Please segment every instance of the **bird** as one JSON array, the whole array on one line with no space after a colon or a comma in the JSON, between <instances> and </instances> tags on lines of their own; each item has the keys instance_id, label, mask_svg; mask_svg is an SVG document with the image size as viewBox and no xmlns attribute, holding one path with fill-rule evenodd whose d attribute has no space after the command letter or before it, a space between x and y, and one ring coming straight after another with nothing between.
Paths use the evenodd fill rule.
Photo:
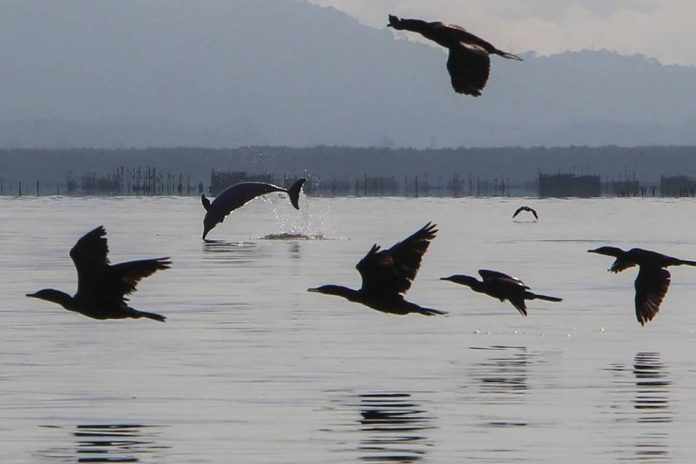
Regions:
<instances>
[{"instance_id":1,"label":"bird","mask_svg":"<svg viewBox=\"0 0 696 464\"><path fill-rule=\"evenodd\" d=\"M661 304L669 288L671 276L666 267L682 265L696 266L696 261L683 260L656 252L639 248L633 248L627 251L611 246L603 246L587 252L610 256L616 258L609 271L616 273L637 265L640 269L634 283L635 293L635 311L638 322L643 325L651 320L657 315Z\"/></svg>"},{"instance_id":2,"label":"bird","mask_svg":"<svg viewBox=\"0 0 696 464\"><path fill-rule=\"evenodd\" d=\"M527 206L522 206L517 209L513 215L513 219L520 213L523 211L527 211L532 213L535 219L538 220L538 215L536 211L532 208Z\"/></svg>"},{"instance_id":3,"label":"bird","mask_svg":"<svg viewBox=\"0 0 696 464\"><path fill-rule=\"evenodd\" d=\"M489 55L495 54L511 60L523 61L519 56L500 50L490 43L457 25L446 24L442 22L428 22L417 19L404 19L390 14L388 26L396 30L406 30L419 33L426 38L433 41L449 50L447 67L451 80L451 85L457 93L479 97L490 75L490 60Z\"/></svg>"},{"instance_id":4,"label":"bird","mask_svg":"<svg viewBox=\"0 0 696 464\"><path fill-rule=\"evenodd\" d=\"M429 308L425 308L404 299L403 295L410 287L417 274L423 256L427 250L430 242L435 237L437 232L436 225L429 223L405 239L388 249L382 249L376 244L369 250L366 256L359 261L356 267L362 278L362 287L357 290L337 285L325 285L315 288L308 289L308 291L343 297L350 301L362 304L381 312L400 315L414 313L429 316L446 314L445 312Z\"/></svg>"},{"instance_id":5,"label":"bird","mask_svg":"<svg viewBox=\"0 0 696 464\"><path fill-rule=\"evenodd\" d=\"M512 304L523 316L527 316L527 309L525 300L532 300L537 299L554 302L561 302L562 298L536 294L530 291L530 287L526 285L519 279L497 271L483 269L478 271L482 278L481 282L475 277L464 275L454 275L440 279L449 281L459 284L468 286L474 291L480 293L484 293L501 301L509 300Z\"/></svg>"},{"instance_id":6,"label":"bird","mask_svg":"<svg viewBox=\"0 0 696 464\"><path fill-rule=\"evenodd\" d=\"M303 184L305 183L306 179L299 179L288 189L283 188L272 184L260 182L243 182L235 184L228 188L220 194L211 202L205 195L201 195L201 200L206 212L203 222L204 228L202 238L204 240L211 229L221 222L234 210L244 205L256 197L273 192L283 192L287 193L294 208L299 210L299 195Z\"/></svg>"},{"instance_id":7,"label":"bird","mask_svg":"<svg viewBox=\"0 0 696 464\"><path fill-rule=\"evenodd\" d=\"M112 265L107 257L108 251L106 232L103 226L98 226L80 238L69 252L77 271L78 279L77 291L73 296L55 289L44 289L25 295L59 304L69 311L77 312L88 317L100 320L134 318L146 318L162 322L166 319L163 315L137 310L129 306L129 301L126 296L136 291L136 286L140 280L158 271L170 268L171 262L168 257L130 261Z\"/></svg>"}]
</instances>

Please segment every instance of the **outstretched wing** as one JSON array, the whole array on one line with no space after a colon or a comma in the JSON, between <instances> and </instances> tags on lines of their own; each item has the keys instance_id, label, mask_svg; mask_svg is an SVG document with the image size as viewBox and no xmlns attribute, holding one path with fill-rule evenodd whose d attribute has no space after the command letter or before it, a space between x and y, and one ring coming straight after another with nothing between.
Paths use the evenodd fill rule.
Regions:
<instances>
[{"instance_id":1,"label":"outstretched wing","mask_svg":"<svg viewBox=\"0 0 696 464\"><path fill-rule=\"evenodd\" d=\"M171 262L167 256L163 258L140 260L121 263L109 267L107 272L104 277L103 286L114 296L121 297L133 293L136 289L137 284L140 280L153 274L158 271L170 268Z\"/></svg>"},{"instance_id":2,"label":"outstretched wing","mask_svg":"<svg viewBox=\"0 0 696 464\"><path fill-rule=\"evenodd\" d=\"M402 241L396 244L387 250L380 250L380 246L374 245L367 254L356 266L362 277L362 286L361 290L370 293L379 293L380 295L391 296L406 292L410 288L412 281L416 276L423 256L427 250L430 242L436 235L437 230L435 224L427 223L424 227Z\"/></svg>"},{"instance_id":3,"label":"outstretched wing","mask_svg":"<svg viewBox=\"0 0 696 464\"><path fill-rule=\"evenodd\" d=\"M639 272L634 284L636 293L635 296L635 308L637 320L643 325L654 318L659 310L660 305L669 288L670 282L670 273L666 270L661 268L646 266L640 266Z\"/></svg>"},{"instance_id":4,"label":"outstretched wing","mask_svg":"<svg viewBox=\"0 0 696 464\"><path fill-rule=\"evenodd\" d=\"M81 237L70 251L70 255L75 265L78 276L78 293L82 289L89 287L94 280L100 276L110 263L107 257L108 251L106 232L103 226L99 226Z\"/></svg>"},{"instance_id":5,"label":"outstretched wing","mask_svg":"<svg viewBox=\"0 0 696 464\"><path fill-rule=\"evenodd\" d=\"M514 213L512 217L514 218L521 212L525 210L525 207L519 207Z\"/></svg>"},{"instance_id":6,"label":"outstretched wing","mask_svg":"<svg viewBox=\"0 0 696 464\"><path fill-rule=\"evenodd\" d=\"M457 47L451 47L449 51L449 55L447 63L447 68L450 75L452 86L456 92L474 96L479 96L482 90L485 86L489 77L490 69L490 59L488 53L482 48L475 45L471 45L462 43Z\"/></svg>"}]
</instances>

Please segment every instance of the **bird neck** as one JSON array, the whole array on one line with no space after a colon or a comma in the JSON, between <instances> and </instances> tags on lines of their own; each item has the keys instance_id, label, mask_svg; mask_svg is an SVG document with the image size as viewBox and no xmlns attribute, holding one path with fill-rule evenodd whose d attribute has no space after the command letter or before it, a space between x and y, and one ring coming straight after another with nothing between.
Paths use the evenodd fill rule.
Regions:
<instances>
[{"instance_id":1,"label":"bird neck","mask_svg":"<svg viewBox=\"0 0 696 464\"><path fill-rule=\"evenodd\" d=\"M338 285L327 285L320 288L319 292L326 294L342 297L351 301L361 301L362 292L346 287Z\"/></svg>"}]
</instances>

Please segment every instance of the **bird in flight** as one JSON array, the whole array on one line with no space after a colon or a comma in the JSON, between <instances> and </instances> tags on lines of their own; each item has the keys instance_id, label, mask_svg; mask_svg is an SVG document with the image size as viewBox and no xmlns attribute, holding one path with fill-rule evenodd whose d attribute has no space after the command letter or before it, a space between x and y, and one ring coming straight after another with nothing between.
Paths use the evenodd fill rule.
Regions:
<instances>
[{"instance_id":1,"label":"bird in flight","mask_svg":"<svg viewBox=\"0 0 696 464\"><path fill-rule=\"evenodd\" d=\"M362 278L362 287L357 290L337 285L325 285L315 288L308 289L308 291L344 297L350 301L360 303L381 312L402 315L414 313L430 316L446 313L435 309L425 308L404 299L403 295L410 287L417 274L423 256L427 250L430 242L436 235L437 230L434 224L429 223L402 241L397 243L390 248L383 250L377 245L373 245L364 258L359 261L356 267Z\"/></svg>"},{"instance_id":2,"label":"bird in flight","mask_svg":"<svg viewBox=\"0 0 696 464\"><path fill-rule=\"evenodd\" d=\"M515 212L512 217L514 219L519 214L524 211L526 211L531 212L536 220L538 220L538 215L536 211L532 208L527 206L520 206Z\"/></svg>"},{"instance_id":3,"label":"bird in flight","mask_svg":"<svg viewBox=\"0 0 696 464\"><path fill-rule=\"evenodd\" d=\"M661 304L669 288L671 276L666 267L682 265L696 266L696 261L683 260L652 251L636 248L625 251L616 247L604 246L587 252L611 256L616 258L609 271L616 273L637 265L640 269L634 283L635 291L635 311L638 322L642 325L653 319L657 315Z\"/></svg>"},{"instance_id":4,"label":"bird in flight","mask_svg":"<svg viewBox=\"0 0 696 464\"><path fill-rule=\"evenodd\" d=\"M126 296L136 291L136 286L140 280L160 270L168 269L171 264L168 257L125 262L112 265L107 257L108 251L105 228L100 226L81 237L69 253L76 267L78 278L78 288L74 296L55 289L44 289L25 295L59 304L69 311L73 311L98 320L113 319L136 318L142 317L164 322L166 318L158 314L142 311L130 307Z\"/></svg>"},{"instance_id":5,"label":"bird in flight","mask_svg":"<svg viewBox=\"0 0 696 464\"><path fill-rule=\"evenodd\" d=\"M478 271L482 278L481 282L475 277L464 275L454 275L440 279L449 281L470 287L473 291L486 294L501 301L508 300L523 316L527 316L527 309L525 300L532 300L537 299L554 302L559 302L563 300L560 298L536 294L530 291L530 288L519 279L500 272L482 269Z\"/></svg>"},{"instance_id":6,"label":"bird in flight","mask_svg":"<svg viewBox=\"0 0 696 464\"><path fill-rule=\"evenodd\" d=\"M449 50L447 68L450 75L452 86L457 93L475 96L480 96L482 91L486 84L490 73L490 55L495 54L512 60L523 61L519 56L500 50L490 43L459 26L447 24L440 22L428 22L417 19L403 19L390 14L388 26L396 30L406 30L419 33L426 38L433 41Z\"/></svg>"}]
</instances>

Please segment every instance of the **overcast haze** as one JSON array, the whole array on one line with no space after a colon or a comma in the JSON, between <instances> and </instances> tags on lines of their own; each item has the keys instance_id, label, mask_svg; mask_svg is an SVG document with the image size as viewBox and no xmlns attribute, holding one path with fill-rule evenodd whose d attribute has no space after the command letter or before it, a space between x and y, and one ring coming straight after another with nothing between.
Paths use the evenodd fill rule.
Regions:
<instances>
[{"instance_id":1,"label":"overcast haze","mask_svg":"<svg viewBox=\"0 0 696 464\"><path fill-rule=\"evenodd\" d=\"M590 3L588 9L547 1L368 2L340 5L360 19L339 10L297 0L51 0L0 0L0 70L0 147L97 147L289 145L302 146L324 145L442 147L480 146L696 144L694 92L696 88L696 66L662 65L652 58L670 50L658 43L679 32L682 44L692 45L693 26L652 32L652 49L622 49L625 55L599 48L614 48L595 37L595 51L589 51L592 34L576 26L586 20L600 25L630 14L659 18L677 11L646 1ZM412 40L416 34L395 33L384 25L387 12L459 22L504 48L524 54L524 63L493 57L491 77L480 98L457 95L450 86L444 49ZM577 40L577 47L547 34L547 50L533 42L546 27L564 30L568 41ZM571 53L557 53L566 48L581 48ZM534 49L552 54L535 56ZM685 13L674 24L684 24ZM613 38L629 39L616 32Z\"/></svg>"},{"instance_id":2,"label":"overcast haze","mask_svg":"<svg viewBox=\"0 0 696 464\"><path fill-rule=\"evenodd\" d=\"M364 23L376 27L383 27L388 12L402 16L457 23L493 41L500 46L512 46L514 52L533 50L545 55L570 50L606 48L628 54L640 53L657 58L664 64L696 65L696 1L690 0L426 0L310 0L317 4L333 6L354 16Z\"/></svg>"}]
</instances>

